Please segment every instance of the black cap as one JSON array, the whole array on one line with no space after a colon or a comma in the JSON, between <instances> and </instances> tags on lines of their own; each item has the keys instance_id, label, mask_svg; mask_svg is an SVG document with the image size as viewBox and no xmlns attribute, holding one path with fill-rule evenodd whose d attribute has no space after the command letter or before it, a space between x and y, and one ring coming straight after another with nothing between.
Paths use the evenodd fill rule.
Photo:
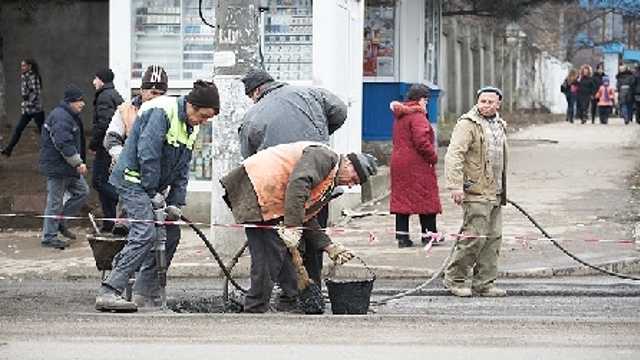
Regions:
<instances>
[{"instance_id":1,"label":"black cap","mask_svg":"<svg viewBox=\"0 0 640 360\"><path fill-rule=\"evenodd\" d=\"M350 153L346 155L346 156L352 163L360 180L360 185L366 182L370 176L377 174L377 169L376 158L370 154L362 153Z\"/></svg>"},{"instance_id":2,"label":"black cap","mask_svg":"<svg viewBox=\"0 0 640 360\"><path fill-rule=\"evenodd\" d=\"M114 74L112 70L107 68L108 69L103 69L97 72L96 72L95 76L100 79L103 83L108 83L113 82L114 78Z\"/></svg>"},{"instance_id":3,"label":"black cap","mask_svg":"<svg viewBox=\"0 0 640 360\"><path fill-rule=\"evenodd\" d=\"M194 84L194 86L190 93L187 95L186 100L191 104L198 107L203 108L212 108L216 110L216 113L220 108L220 102L218 90L216 86L213 82L209 82L201 80L197 80Z\"/></svg>"},{"instance_id":4,"label":"black cap","mask_svg":"<svg viewBox=\"0 0 640 360\"><path fill-rule=\"evenodd\" d=\"M142 80L141 89L154 89L166 92L168 88L168 77L164 68L158 65L151 65L147 67L147 68L141 80Z\"/></svg>"},{"instance_id":5,"label":"black cap","mask_svg":"<svg viewBox=\"0 0 640 360\"><path fill-rule=\"evenodd\" d=\"M64 93L64 102L69 103L83 100L83 94L81 90L75 85L74 84L70 84L65 88Z\"/></svg>"},{"instance_id":6,"label":"black cap","mask_svg":"<svg viewBox=\"0 0 640 360\"><path fill-rule=\"evenodd\" d=\"M245 94L248 96L257 88L265 83L274 81L270 74L265 71L261 69L252 69L240 80L244 83L245 89Z\"/></svg>"}]
</instances>

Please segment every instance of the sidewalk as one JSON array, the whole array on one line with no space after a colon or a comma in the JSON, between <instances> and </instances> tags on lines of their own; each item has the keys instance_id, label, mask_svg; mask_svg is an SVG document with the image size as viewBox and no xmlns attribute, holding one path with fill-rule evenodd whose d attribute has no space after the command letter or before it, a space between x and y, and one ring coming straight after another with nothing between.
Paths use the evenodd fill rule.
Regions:
<instances>
[{"instance_id":1,"label":"sidewalk","mask_svg":"<svg viewBox=\"0 0 640 360\"><path fill-rule=\"evenodd\" d=\"M522 206L551 234L560 239L560 243L581 258L596 265L606 265L614 271L625 273L640 273L640 252L635 251L634 244L622 242L633 239L632 229L640 217L640 179L639 174L640 126L623 124L621 119L613 119L609 125L573 125L566 123L556 123L529 128L510 136L509 198ZM393 236L394 217L388 214L388 198L356 210L378 214L349 219L344 225L345 231L333 232L332 238L355 250L375 272L378 278L398 279L425 278L441 267L453 244L450 240L426 253L422 247L398 249ZM100 277L85 237L87 229L74 228L80 238L64 251L40 248L38 231L17 231L5 228L0 231L0 278L69 278ZM558 275L584 275L593 273L563 254L542 236L515 208L508 206L503 210L504 238L499 268L501 277L546 277ZM194 232L184 227L183 237L169 274L174 277L221 277L221 273L208 251ZM439 232L457 233L462 213L450 200L446 192L440 191L444 210L438 221ZM369 276L356 260L338 270L338 276L348 278ZM246 253L233 271L239 277L247 277L250 259ZM442 163L446 149L440 148L439 175L442 180ZM243 230L239 229L237 243L239 248L244 240ZM419 231L416 217L412 221L412 231ZM369 232L375 236L372 243Z\"/></svg>"}]
</instances>

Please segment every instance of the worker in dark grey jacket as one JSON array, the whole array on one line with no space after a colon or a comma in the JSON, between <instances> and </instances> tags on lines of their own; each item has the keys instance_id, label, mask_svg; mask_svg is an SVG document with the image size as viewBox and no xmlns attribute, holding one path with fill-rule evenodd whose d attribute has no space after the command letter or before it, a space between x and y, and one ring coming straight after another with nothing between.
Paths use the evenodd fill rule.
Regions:
<instances>
[{"instance_id":1,"label":"worker in dark grey jacket","mask_svg":"<svg viewBox=\"0 0 640 360\"><path fill-rule=\"evenodd\" d=\"M265 71L253 69L242 80L245 86L245 93L256 103L246 113L239 131L240 135L241 151L243 158L253 155L258 151L276 145L300 141L315 141L328 144L330 135L343 125L347 116L347 105L335 95L325 89L313 87L293 86L285 83L277 82Z\"/></svg>"},{"instance_id":2,"label":"worker in dark grey jacket","mask_svg":"<svg viewBox=\"0 0 640 360\"><path fill-rule=\"evenodd\" d=\"M276 81L264 70L252 69L241 79L245 86L245 94L256 103L246 113L239 131L242 157L246 158L261 150L277 145L302 141L312 141L328 144L330 135L343 125L347 116L347 105L334 94L325 89L313 87L294 86ZM314 253L309 251L305 253L304 263L310 277L319 284L322 269L323 255L320 251ZM319 225L323 228L327 227L328 207L324 207L317 215ZM285 278L295 274L282 274Z\"/></svg>"}]
</instances>

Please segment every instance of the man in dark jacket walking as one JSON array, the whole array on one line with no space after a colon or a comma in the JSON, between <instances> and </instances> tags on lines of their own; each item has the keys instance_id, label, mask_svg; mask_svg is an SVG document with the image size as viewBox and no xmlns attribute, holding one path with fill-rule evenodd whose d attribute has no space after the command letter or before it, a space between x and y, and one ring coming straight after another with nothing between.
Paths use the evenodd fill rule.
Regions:
<instances>
[{"instance_id":1,"label":"man in dark jacket walking","mask_svg":"<svg viewBox=\"0 0 640 360\"><path fill-rule=\"evenodd\" d=\"M97 72L93 81L93 84L96 90L94 102L94 112L92 137L88 148L95 153L92 184L98 193L104 218L116 218L116 208L118 201L118 196L113 186L108 183L109 169L111 163L111 159L109 154L103 145L103 141L111 120L117 108L123 101L123 99L114 87L113 83L114 75L111 69L104 69ZM104 220L102 226L101 232L111 232L114 224L111 220Z\"/></svg>"},{"instance_id":2,"label":"man in dark jacket walking","mask_svg":"<svg viewBox=\"0 0 640 360\"><path fill-rule=\"evenodd\" d=\"M45 216L43 228L42 246L63 249L67 244L57 237L58 232L71 239L76 239L74 235L66 228L64 220L59 220L54 216L74 216L85 203L89 192L88 186L83 176L87 173L85 160L82 123L79 114L85 106L82 93L76 86L71 85L64 91L64 101L52 111L45 121L42 132L40 159L40 170L47 178L47 199L45 211ZM67 201L62 200L66 191L71 195Z\"/></svg>"},{"instance_id":3,"label":"man in dark jacket walking","mask_svg":"<svg viewBox=\"0 0 640 360\"><path fill-rule=\"evenodd\" d=\"M293 86L285 83L275 81L266 71L258 69L251 69L242 80L245 86L245 94L254 101L255 105L248 110L244 117L242 125L239 131L242 157L246 158L261 150L277 145L301 141L314 141L328 144L331 135L345 123L347 116L347 106L339 97L325 89L314 87ZM319 284L322 269L323 255L320 251L315 253L308 251L305 255L304 262L310 277ZM324 207L317 215L319 226L326 229L328 216L328 207Z\"/></svg>"},{"instance_id":4,"label":"man in dark jacket walking","mask_svg":"<svg viewBox=\"0 0 640 360\"><path fill-rule=\"evenodd\" d=\"M629 124L632 120L633 114L634 99L633 94L633 86L635 79L633 74L626 65L621 65L619 68L619 73L616 75L617 83L618 101L621 115L623 118L625 125Z\"/></svg>"},{"instance_id":5,"label":"man in dark jacket walking","mask_svg":"<svg viewBox=\"0 0 640 360\"><path fill-rule=\"evenodd\" d=\"M113 261L113 270L103 282L95 303L95 308L100 311L136 311L139 305L158 305L162 294L155 257L152 251L156 234L154 211L164 207L166 212L174 216L171 220L178 220L181 207L185 205L192 150L201 124L218 114L220 101L216 85L197 80L189 95L176 98L162 95L142 104L122 152L109 180L117 189L129 219L136 220L131 222L126 245ZM176 225L166 225L166 264L169 268L180 238L180 228ZM135 303L128 301L121 296L132 274L138 270L134 290Z\"/></svg>"},{"instance_id":6,"label":"man in dark jacket walking","mask_svg":"<svg viewBox=\"0 0 640 360\"><path fill-rule=\"evenodd\" d=\"M640 124L640 65L637 65L634 74L633 97L634 100L635 114L636 119L635 120L637 124Z\"/></svg>"}]
</instances>

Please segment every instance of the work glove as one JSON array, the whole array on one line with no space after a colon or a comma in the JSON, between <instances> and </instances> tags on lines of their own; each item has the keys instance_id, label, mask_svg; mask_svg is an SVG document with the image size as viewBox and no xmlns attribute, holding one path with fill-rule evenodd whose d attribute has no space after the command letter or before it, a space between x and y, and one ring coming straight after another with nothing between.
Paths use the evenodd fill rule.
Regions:
<instances>
[{"instance_id":1,"label":"work glove","mask_svg":"<svg viewBox=\"0 0 640 360\"><path fill-rule=\"evenodd\" d=\"M285 244L287 248L297 247L299 243L302 236L302 230L284 226L281 222L277 227L277 234L282 240Z\"/></svg>"},{"instance_id":2,"label":"work glove","mask_svg":"<svg viewBox=\"0 0 640 360\"><path fill-rule=\"evenodd\" d=\"M351 260L355 255L352 250L348 249L343 245L339 243L334 243L328 247L327 251L329 258L337 264L342 265Z\"/></svg>"},{"instance_id":3,"label":"work glove","mask_svg":"<svg viewBox=\"0 0 640 360\"><path fill-rule=\"evenodd\" d=\"M180 207L174 205L170 205L165 208L166 218L166 220L171 221L177 221L181 219L182 213Z\"/></svg>"},{"instance_id":4,"label":"work glove","mask_svg":"<svg viewBox=\"0 0 640 360\"><path fill-rule=\"evenodd\" d=\"M165 207L166 207L165 199L164 195L160 193L156 193L151 199L151 202L153 209L161 209Z\"/></svg>"}]
</instances>

